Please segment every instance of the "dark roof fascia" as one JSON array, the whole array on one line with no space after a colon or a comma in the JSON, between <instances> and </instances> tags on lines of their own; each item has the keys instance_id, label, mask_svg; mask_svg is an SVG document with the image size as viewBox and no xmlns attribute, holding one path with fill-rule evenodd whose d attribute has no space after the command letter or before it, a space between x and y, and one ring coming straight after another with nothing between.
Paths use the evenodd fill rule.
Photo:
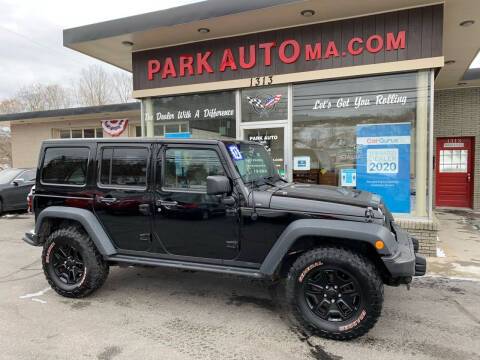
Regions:
<instances>
[{"instance_id":1,"label":"dark roof fascia","mask_svg":"<svg viewBox=\"0 0 480 360\"><path fill-rule=\"evenodd\" d=\"M41 111L19 113L0 115L0 121L10 121L30 119L44 118L61 117L82 115L106 113L122 112L127 111L140 110L141 106L141 102L130 102L132 103L127 103L106 105L60 109Z\"/></svg>"},{"instance_id":2,"label":"dark roof fascia","mask_svg":"<svg viewBox=\"0 0 480 360\"><path fill-rule=\"evenodd\" d=\"M66 46L78 43L112 37L155 29L200 21L257 10L306 1L304 0L242 0L238 1L226 0L209 0L182 6L113 20L67 29L63 30L63 44Z\"/></svg>"}]
</instances>

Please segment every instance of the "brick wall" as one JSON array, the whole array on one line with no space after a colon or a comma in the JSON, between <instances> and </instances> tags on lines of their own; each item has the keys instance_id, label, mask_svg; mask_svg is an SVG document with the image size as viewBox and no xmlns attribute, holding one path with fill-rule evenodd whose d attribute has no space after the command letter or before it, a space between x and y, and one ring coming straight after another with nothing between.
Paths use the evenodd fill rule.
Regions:
<instances>
[{"instance_id":1,"label":"brick wall","mask_svg":"<svg viewBox=\"0 0 480 360\"><path fill-rule=\"evenodd\" d=\"M439 90L435 92L434 107L434 149L437 137L459 137L464 136L475 137L474 169L473 174L474 185L473 206L475 210L480 210L480 88L462 88L456 89Z\"/></svg>"},{"instance_id":2,"label":"brick wall","mask_svg":"<svg viewBox=\"0 0 480 360\"><path fill-rule=\"evenodd\" d=\"M415 237L419 240L419 253L428 256L436 256L437 241L438 229L439 228L438 221L434 214L431 219L407 218L399 217L395 218L395 222L408 232L410 236Z\"/></svg>"}]
</instances>

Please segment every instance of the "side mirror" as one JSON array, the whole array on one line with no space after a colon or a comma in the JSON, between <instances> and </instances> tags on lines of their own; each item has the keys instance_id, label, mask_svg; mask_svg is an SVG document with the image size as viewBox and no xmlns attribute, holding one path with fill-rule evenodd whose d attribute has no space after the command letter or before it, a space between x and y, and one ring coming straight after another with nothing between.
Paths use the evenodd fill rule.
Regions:
<instances>
[{"instance_id":1,"label":"side mirror","mask_svg":"<svg viewBox=\"0 0 480 360\"><path fill-rule=\"evenodd\" d=\"M225 176L208 176L207 179L207 194L210 195L220 195L229 194L232 192L232 188L230 182L230 180Z\"/></svg>"},{"instance_id":2,"label":"side mirror","mask_svg":"<svg viewBox=\"0 0 480 360\"><path fill-rule=\"evenodd\" d=\"M16 178L13 182L14 185L16 186L20 186L24 184L26 182L23 179L19 178L17 180Z\"/></svg>"}]
</instances>

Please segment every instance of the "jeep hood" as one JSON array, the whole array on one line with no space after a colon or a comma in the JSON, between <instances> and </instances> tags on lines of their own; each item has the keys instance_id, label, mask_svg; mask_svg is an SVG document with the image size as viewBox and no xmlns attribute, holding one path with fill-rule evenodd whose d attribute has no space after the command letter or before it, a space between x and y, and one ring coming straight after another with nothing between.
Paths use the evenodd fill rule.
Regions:
<instances>
[{"instance_id":1,"label":"jeep hood","mask_svg":"<svg viewBox=\"0 0 480 360\"><path fill-rule=\"evenodd\" d=\"M275 209L307 211L358 216L364 216L367 208L370 207L374 210L379 209L381 202L381 196L364 191L356 190L351 190L339 187L320 185L292 183L279 189L273 193L270 202L270 208Z\"/></svg>"}]
</instances>

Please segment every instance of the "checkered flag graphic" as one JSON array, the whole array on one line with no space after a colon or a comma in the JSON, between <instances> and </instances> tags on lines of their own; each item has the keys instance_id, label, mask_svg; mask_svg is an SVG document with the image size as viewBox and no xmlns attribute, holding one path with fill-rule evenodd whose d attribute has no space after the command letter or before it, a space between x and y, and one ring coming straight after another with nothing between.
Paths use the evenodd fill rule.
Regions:
<instances>
[{"instance_id":1,"label":"checkered flag graphic","mask_svg":"<svg viewBox=\"0 0 480 360\"><path fill-rule=\"evenodd\" d=\"M264 105L262 104L262 100L259 99L255 97L248 97L247 95L247 99L250 104L255 107L259 108L264 109Z\"/></svg>"}]
</instances>

